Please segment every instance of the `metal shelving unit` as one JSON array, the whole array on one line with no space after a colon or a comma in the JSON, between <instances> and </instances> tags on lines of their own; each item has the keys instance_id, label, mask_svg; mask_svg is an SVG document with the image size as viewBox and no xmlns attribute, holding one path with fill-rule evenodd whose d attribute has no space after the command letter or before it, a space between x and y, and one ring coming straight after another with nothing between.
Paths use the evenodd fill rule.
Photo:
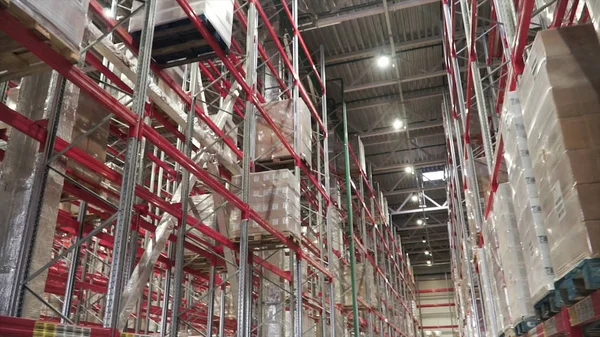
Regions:
<instances>
[{"instance_id":1,"label":"metal shelving unit","mask_svg":"<svg viewBox=\"0 0 600 337\"><path fill-rule=\"evenodd\" d=\"M40 187L33 191L29 218L23 223L27 234L19 251L21 258L14 283L2 286L10 288L6 315L0 318L0 334L27 336L42 332L79 329L82 335L111 336L117 331L139 334L225 336L255 336L268 334L261 317L289 317L293 335L333 336L342 334L414 337L418 334L414 281L411 270L370 173L360 170L358 177L330 177L332 166L329 156L328 110L323 47L316 57L307 48L297 28L298 1L278 2L268 9L258 0L234 2L234 30L229 53L224 52L214 35L185 0L176 0L215 56L184 65L181 72L161 68L151 57L157 0L147 0L140 10L146 15L139 45L122 25L131 13L124 13L116 0L107 9L98 0L90 0L90 39L76 66L37 36L5 8L0 7L0 30L53 69L60 85L51 99L66 103L72 90L79 91L107 114L101 123L87 130L82 137L71 140L58 137L61 111L60 103L43 122L28 117L0 103L0 121L41 144L42 159L35 177ZM288 151L292 170L301 183L303 235L299 238L290 237L259 216L250 205L249 178L254 171L268 169L254 159L256 117L261 117ZM48 262L36 270L30 262L40 218L34 211L44 207L44 189L50 172L63 178L62 199L70 201L70 209L59 209L53 244L47 250ZM376 275L367 291L381 291L384 302L372 304L357 295L353 284L353 309L348 311L334 301L337 281L331 265L338 259L344 264L368 261ZM291 142L269 115L265 105L282 97L291 100L296 120L301 101L309 108L312 122L311 138L315 161L301 156L298 135ZM100 160L76 145L104 125L110 136L106 161ZM331 236L333 211L345 221L351 250L334 253ZM251 222L263 228L275 241L276 250L262 250L252 243L247 230ZM227 235L226 218L233 209L240 210L242 222L239 242ZM21 317L30 298L43 307L39 319ZM215 207L192 213L189 205L210 194ZM334 181L347 195L346 206L333 201L329 190ZM269 306L262 298L273 285L281 296L279 306ZM57 158L77 165L93 177L56 166ZM269 21L275 14L285 19L286 35ZM346 141L346 169L352 160L359 162ZM40 288L29 284L38 275L48 275ZM285 263L272 263L273 254L280 254ZM343 331L336 331L336 316L342 320ZM241 186L234 185L232 176L240 176ZM10 142L11 134L2 138Z\"/></svg>"},{"instance_id":2,"label":"metal shelving unit","mask_svg":"<svg viewBox=\"0 0 600 337\"><path fill-rule=\"evenodd\" d=\"M484 268L477 266L481 256L474 256L472 248L483 246L481 231L493 207L494 198L499 182L499 175L504 159L504 142L499 121L503 105L509 94L519 89L519 79L528 55L527 48L533 34L540 30L586 23L591 20L588 9L594 2L574 0L538 1L532 0L508 1L497 0L489 1L465 0L453 1L443 0L444 41L445 61L449 90L446 94L443 109L448 151L448 193L450 221L448 227L451 242L453 278L457 287L456 302L461 336L483 336L489 333L499 335L503 332L488 331L484 317L495 317L495 312L486 312L482 299L493 296L485 293L480 284L487 278L491 277ZM583 336L581 326L597 319L597 292L572 307L563 309L560 313L531 330L530 334L542 336L572 335ZM484 186L488 192L483 201L467 205L464 197L471 192L477 196L479 189L476 168L476 159L480 159L489 175L489 186ZM591 310L584 320L577 319L570 315L584 305ZM466 218L467 211L473 213L478 232L471 231ZM465 41L455 38L458 31L465 32ZM480 125L475 125L471 120L476 113ZM548 12L552 15L541 17ZM473 135L475 128L479 134ZM466 285L462 290L457 288ZM482 69L486 75L481 75Z\"/></svg>"}]
</instances>

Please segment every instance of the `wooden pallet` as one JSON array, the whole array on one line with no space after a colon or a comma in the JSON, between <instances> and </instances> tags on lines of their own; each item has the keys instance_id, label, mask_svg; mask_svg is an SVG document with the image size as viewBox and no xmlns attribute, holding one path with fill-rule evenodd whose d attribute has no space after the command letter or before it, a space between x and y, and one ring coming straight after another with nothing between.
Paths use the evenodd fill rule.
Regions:
<instances>
[{"instance_id":1,"label":"wooden pallet","mask_svg":"<svg viewBox=\"0 0 600 337\"><path fill-rule=\"evenodd\" d=\"M294 170L295 164L295 159L291 156L285 156L283 157L271 158L267 159L261 158L257 159L255 162L256 171L259 172L284 169ZM301 161L307 168L311 169L311 164L304 158L302 158Z\"/></svg>"},{"instance_id":2,"label":"wooden pallet","mask_svg":"<svg viewBox=\"0 0 600 337\"><path fill-rule=\"evenodd\" d=\"M199 256L195 254L187 254L184 258L184 264L185 266L202 273L209 273L212 265L212 261L208 259L203 256ZM226 272L226 268L225 264L221 263L215 266L218 273Z\"/></svg>"},{"instance_id":3,"label":"wooden pallet","mask_svg":"<svg viewBox=\"0 0 600 337\"><path fill-rule=\"evenodd\" d=\"M361 173L359 169L355 168L351 168L350 172L350 176L353 177L357 177L361 176ZM345 170L343 169L339 169L337 170L336 171L336 175L337 175L343 178L344 176L345 178Z\"/></svg>"},{"instance_id":4,"label":"wooden pallet","mask_svg":"<svg viewBox=\"0 0 600 337\"><path fill-rule=\"evenodd\" d=\"M360 311L369 311L370 309L370 307L363 304L359 302L358 305L357 309ZM346 312L351 311L349 312L353 311L353 306L351 305L343 305L342 307L342 311Z\"/></svg>"},{"instance_id":5,"label":"wooden pallet","mask_svg":"<svg viewBox=\"0 0 600 337\"><path fill-rule=\"evenodd\" d=\"M0 31L0 46L2 46L0 53L0 82L27 76L51 69L46 64L8 35ZM79 62L79 53L71 49L66 42L59 37L53 34L39 23L27 13L11 3L10 0L0 0L0 8L3 7L29 29L34 34L73 64Z\"/></svg>"},{"instance_id":6,"label":"wooden pallet","mask_svg":"<svg viewBox=\"0 0 600 337\"><path fill-rule=\"evenodd\" d=\"M594 259L585 259L578 264L562 278L555 282L555 288L558 292L562 303L566 306L569 306L574 303L585 298L594 291L600 288L600 258L596 258Z\"/></svg>"},{"instance_id":7,"label":"wooden pallet","mask_svg":"<svg viewBox=\"0 0 600 337\"><path fill-rule=\"evenodd\" d=\"M557 293L555 290L552 290L533 305L536 312L536 316L540 319L545 320L550 318L556 314L560 312L562 305Z\"/></svg>"},{"instance_id":8,"label":"wooden pallet","mask_svg":"<svg viewBox=\"0 0 600 337\"><path fill-rule=\"evenodd\" d=\"M250 248L258 250L263 250L276 249L281 248L285 246L280 240L269 233L251 233L248 237L248 243ZM299 245L301 244L301 239L296 234L292 232L285 231L281 233L287 238ZM236 236L232 238L232 241L239 244L240 242L240 236Z\"/></svg>"},{"instance_id":9,"label":"wooden pallet","mask_svg":"<svg viewBox=\"0 0 600 337\"><path fill-rule=\"evenodd\" d=\"M153 37L152 56L156 63L164 67L172 67L190 63L202 60L214 58L216 54L196 28L187 17L180 20L155 26L155 32ZM225 53L229 52L227 45L204 15L197 16L203 23ZM141 35L141 31L133 31L131 35L135 43L139 45Z\"/></svg>"},{"instance_id":10,"label":"wooden pallet","mask_svg":"<svg viewBox=\"0 0 600 337\"><path fill-rule=\"evenodd\" d=\"M539 319L536 317L527 317L529 318L524 318L517 323L514 327L514 332L516 336L520 336L528 333L528 331L536 327L539 323Z\"/></svg>"},{"instance_id":11,"label":"wooden pallet","mask_svg":"<svg viewBox=\"0 0 600 337\"><path fill-rule=\"evenodd\" d=\"M538 302L534 304L537 316L542 320L546 320L559 313L563 307L568 307L581 300L600 288L600 257L593 259L585 259L578 264L565 275L554 283L555 290L550 292Z\"/></svg>"}]
</instances>

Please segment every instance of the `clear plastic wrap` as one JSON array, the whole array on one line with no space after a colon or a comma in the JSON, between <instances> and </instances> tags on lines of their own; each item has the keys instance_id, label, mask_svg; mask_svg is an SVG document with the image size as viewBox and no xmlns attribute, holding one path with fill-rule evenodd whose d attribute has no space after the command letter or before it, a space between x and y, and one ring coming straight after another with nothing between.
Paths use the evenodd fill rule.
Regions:
<instances>
[{"instance_id":1,"label":"clear plastic wrap","mask_svg":"<svg viewBox=\"0 0 600 337\"><path fill-rule=\"evenodd\" d=\"M600 44L592 27L584 25L545 31L538 33L525 69L519 94L523 103L524 122L528 135L528 144L532 157L533 174L538 184L541 205L547 228L551 262L557 278L561 278L583 260L600 256L600 212L597 206L600 201L600 104L598 89L600 85L600 65L597 61L597 56L600 51Z\"/></svg>"},{"instance_id":2,"label":"clear plastic wrap","mask_svg":"<svg viewBox=\"0 0 600 337\"><path fill-rule=\"evenodd\" d=\"M600 2L596 0L586 0L585 2L596 31L600 33ZM580 7L582 7L580 2Z\"/></svg>"},{"instance_id":3,"label":"clear plastic wrap","mask_svg":"<svg viewBox=\"0 0 600 337\"><path fill-rule=\"evenodd\" d=\"M493 215L496 228L496 233L498 241L499 255L504 277L507 300L507 314L509 318L509 322L514 326L523 320L527 318L535 316L533 306L529 292L526 267L524 261L523 254L517 228L516 219L512 203L512 192L509 184L505 183L499 185L494 198Z\"/></svg>"},{"instance_id":4,"label":"clear plastic wrap","mask_svg":"<svg viewBox=\"0 0 600 337\"><path fill-rule=\"evenodd\" d=\"M73 0L51 1L29 0L11 0L10 5L18 8L38 23L45 29L64 43L73 51L79 51L85 29L87 25L87 16L89 0Z\"/></svg>"},{"instance_id":5,"label":"clear plastic wrap","mask_svg":"<svg viewBox=\"0 0 600 337\"><path fill-rule=\"evenodd\" d=\"M233 0L197 0L188 2L191 7L198 16L204 16L227 45L230 46L232 33L233 15ZM176 0L159 0L156 5L155 24L157 26L181 20L188 20L187 16ZM130 32L140 31L144 23L144 12L139 12L130 19L129 28ZM143 2L137 1L133 1L132 9L138 8Z\"/></svg>"},{"instance_id":6,"label":"clear plastic wrap","mask_svg":"<svg viewBox=\"0 0 600 337\"><path fill-rule=\"evenodd\" d=\"M475 252L481 277L481 286L483 295L485 312L486 336L489 337L497 337L499 336L495 312L495 308L491 278L487 266L487 262L488 262L484 248L477 248Z\"/></svg>"},{"instance_id":7,"label":"clear plastic wrap","mask_svg":"<svg viewBox=\"0 0 600 337\"><path fill-rule=\"evenodd\" d=\"M510 327L511 323L507 311L508 306L507 301L505 280L499 253L499 249L494 218L492 212L484 224L483 231L485 255L487 260L488 271L490 276L490 284L493 296L496 300L494 302L494 306L496 317L496 326L499 332L503 332Z\"/></svg>"},{"instance_id":8,"label":"clear plastic wrap","mask_svg":"<svg viewBox=\"0 0 600 337\"><path fill-rule=\"evenodd\" d=\"M359 167L366 173L366 159L364 146L362 141L360 137L356 135L349 135L348 142L349 146L351 147L354 154L358 160L359 165L357 165L352 154L349 154L350 168L351 174L355 175L359 174ZM338 174L342 175L345 170L345 163L344 154L343 141L340 141L339 147L341 152L334 154L335 158L335 164ZM381 199L380 202L384 202Z\"/></svg>"},{"instance_id":9,"label":"clear plastic wrap","mask_svg":"<svg viewBox=\"0 0 600 337\"><path fill-rule=\"evenodd\" d=\"M290 153L274 131L263 117L259 116L256 121L256 160L259 161L290 158ZM289 144L294 148L294 142L295 128L293 114L293 107L292 100L283 100L269 103L265 105L266 111L277 127L285 137ZM312 138L311 121L311 114L303 100L298 100L298 126L299 138L298 147L294 151L311 165L312 159L312 151L311 142Z\"/></svg>"},{"instance_id":10,"label":"clear plastic wrap","mask_svg":"<svg viewBox=\"0 0 600 337\"><path fill-rule=\"evenodd\" d=\"M86 94L82 92L79 96L76 118L72 136L76 140L89 130L101 123L103 119L105 119L108 114L105 108L97 103ZM101 162L105 162L109 131L109 123L105 123L101 126L96 128L94 132L86 136L77 143L76 147L82 150L96 159ZM67 166L74 174L99 185L103 181L103 177L99 173L90 170L73 160L69 160ZM85 183L85 185L97 193L101 192L98 188Z\"/></svg>"},{"instance_id":11,"label":"clear plastic wrap","mask_svg":"<svg viewBox=\"0 0 600 337\"><path fill-rule=\"evenodd\" d=\"M300 184L298 178L289 170L283 169L279 170L251 173L249 184L250 197L248 202L250 207L263 219L280 231L287 234L291 234L300 239L301 231L300 204ZM230 213L229 233L230 237L235 238L240 236L241 211L235 207ZM271 235L267 231L254 221L250 221L248 227L249 235ZM241 196L241 176L234 176L232 179L232 190L237 196Z\"/></svg>"},{"instance_id":12,"label":"clear plastic wrap","mask_svg":"<svg viewBox=\"0 0 600 337\"><path fill-rule=\"evenodd\" d=\"M289 328L290 323L285 315L286 311L285 309L286 305L285 286L284 281L267 270L263 270L264 276L267 279L263 282L261 294L262 300L262 318L263 326L261 335L265 337L282 337L286 336L286 332ZM289 263L285 263L286 257L282 250L273 254L262 253L268 262L273 264L283 270L284 265L289 265Z\"/></svg>"},{"instance_id":13,"label":"clear plastic wrap","mask_svg":"<svg viewBox=\"0 0 600 337\"><path fill-rule=\"evenodd\" d=\"M531 158L527 143L527 137L523 121L520 102L515 92L508 92L502 116L502 131L505 147L504 157L508 170L509 180L512 192L512 199L516 217L518 231L526 269L530 295L534 304L538 301L554 288L554 273L550 261L548 239L540 202L536 180L533 173Z\"/></svg>"},{"instance_id":14,"label":"clear plastic wrap","mask_svg":"<svg viewBox=\"0 0 600 337\"><path fill-rule=\"evenodd\" d=\"M367 287L373 287L374 283L373 268L371 264L367 262L365 263L360 263L358 261L355 265L356 295L370 305L374 305L378 302L372 289L367 290ZM342 267L343 291L343 297L342 299L344 307L348 307L352 306L351 276L351 269L349 265Z\"/></svg>"},{"instance_id":15,"label":"clear plastic wrap","mask_svg":"<svg viewBox=\"0 0 600 337\"><path fill-rule=\"evenodd\" d=\"M222 302L221 297L222 292L225 291L225 295L224 297L225 301L224 306L225 304L224 313L224 319L235 319L237 313L237 309L234 304L233 296L234 296L233 292L230 286L224 288L219 287L215 289L215 293L214 312L215 316L220 315Z\"/></svg>"}]
</instances>

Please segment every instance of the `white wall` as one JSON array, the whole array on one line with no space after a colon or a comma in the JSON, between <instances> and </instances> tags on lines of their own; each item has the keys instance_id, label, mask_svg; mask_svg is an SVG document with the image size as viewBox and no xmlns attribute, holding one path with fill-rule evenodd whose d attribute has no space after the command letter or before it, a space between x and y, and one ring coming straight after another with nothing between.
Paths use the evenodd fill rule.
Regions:
<instances>
[{"instance_id":1,"label":"white wall","mask_svg":"<svg viewBox=\"0 0 600 337\"><path fill-rule=\"evenodd\" d=\"M456 310L455 306L447 306L443 307L420 307L421 326L425 327L457 325L456 314ZM419 304L423 305L430 304L440 304L455 303L454 292L443 292L439 293L418 293ZM452 288L454 284L449 280L430 280L426 281L421 281L417 282L418 290L446 288ZM424 329L424 337L429 335L433 337L441 333L441 336L447 337L459 334L457 329L447 328L439 328L437 329Z\"/></svg>"}]
</instances>

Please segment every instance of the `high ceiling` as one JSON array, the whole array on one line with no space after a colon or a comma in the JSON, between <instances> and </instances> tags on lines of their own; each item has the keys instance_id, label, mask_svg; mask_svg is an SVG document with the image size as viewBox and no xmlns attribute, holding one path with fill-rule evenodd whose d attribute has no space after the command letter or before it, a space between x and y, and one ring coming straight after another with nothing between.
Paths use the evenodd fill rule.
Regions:
<instances>
[{"instance_id":1,"label":"high ceiling","mask_svg":"<svg viewBox=\"0 0 600 337\"><path fill-rule=\"evenodd\" d=\"M422 173L443 170L446 162L446 151L441 108L445 76L441 30L441 2L437 0L300 0L300 26L309 49L316 50L324 44L328 79L342 78L344 85L344 99L347 104L349 132L360 135L364 144L367 161L373 166L373 174L388 200L392 219L403 239L403 246L409 254L417 275L449 272L449 244L446 224L447 216L445 182L441 180L428 181ZM337 115L341 117L342 87L335 82L329 82L327 95L334 100ZM387 67L380 67L377 62L382 55L393 56L389 31L395 48L396 60ZM407 128L398 130L393 127L395 120L401 120ZM407 165L414 169L413 173L406 173ZM413 201L411 196L417 196L419 200ZM429 259L434 266L426 266ZM425 251L431 252L433 256L426 255ZM419 219L424 220L425 225L421 225Z\"/></svg>"}]
</instances>

